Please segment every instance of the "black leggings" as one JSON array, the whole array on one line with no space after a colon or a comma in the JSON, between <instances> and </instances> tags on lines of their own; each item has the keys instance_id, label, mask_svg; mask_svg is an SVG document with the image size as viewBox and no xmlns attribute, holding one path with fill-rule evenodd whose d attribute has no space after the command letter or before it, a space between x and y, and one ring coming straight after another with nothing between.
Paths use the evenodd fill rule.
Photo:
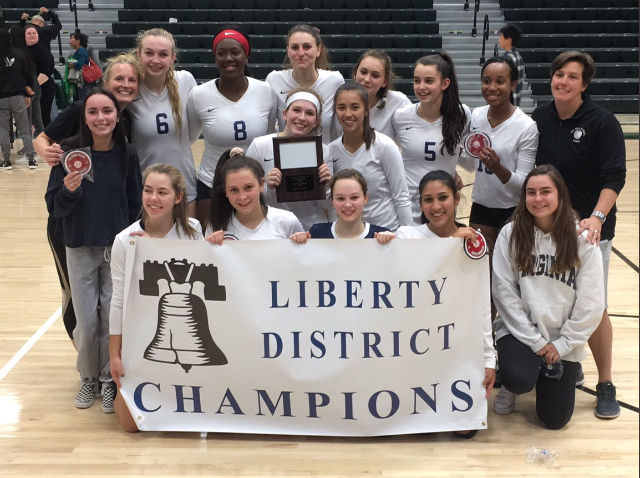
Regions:
<instances>
[{"instance_id":1,"label":"black leggings","mask_svg":"<svg viewBox=\"0 0 640 478\"><path fill-rule=\"evenodd\" d=\"M574 410L576 378L578 363L563 360L564 371L560 379L550 379L540 373L541 359L529 347L518 340L511 335L507 335L496 342L499 359L502 386L511 392L517 394L524 394L536 387L536 410L538 418L550 429L560 429L570 421Z\"/></svg>"},{"instance_id":2,"label":"black leggings","mask_svg":"<svg viewBox=\"0 0 640 478\"><path fill-rule=\"evenodd\" d=\"M55 97L56 89L56 85L54 80L50 78L48 81L41 85L41 89L42 91L40 101L40 105L42 116L42 120L44 127L48 126L51 121L51 114L53 101Z\"/></svg>"},{"instance_id":3,"label":"black leggings","mask_svg":"<svg viewBox=\"0 0 640 478\"><path fill-rule=\"evenodd\" d=\"M49 217L48 221L47 232L48 241L54 258L62 292L63 301L62 306L62 315L65 328L70 338L73 340L73 332L76 326L76 318L71 297L71 292L67 267L66 256L66 249L63 242L55 239L54 234L55 227L57 220Z\"/></svg>"}]
</instances>

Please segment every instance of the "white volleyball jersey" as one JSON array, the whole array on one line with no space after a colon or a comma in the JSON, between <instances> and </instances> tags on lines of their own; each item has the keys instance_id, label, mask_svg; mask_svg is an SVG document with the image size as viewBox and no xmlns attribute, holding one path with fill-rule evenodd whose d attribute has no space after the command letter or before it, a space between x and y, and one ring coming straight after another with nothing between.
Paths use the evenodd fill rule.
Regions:
<instances>
[{"instance_id":1,"label":"white volleyball jersey","mask_svg":"<svg viewBox=\"0 0 640 478\"><path fill-rule=\"evenodd\" d=\"M266 204L275 208L286 210L293 212L302 224L306 232L313 224L318 223L327 222L327 217L323 210L331 208L329 200L315 201L277 202L276 190L270 190L266 186L264 196ZM271 134L254 139L246 153L247 156L255 158L263 167L266 176L274 166L273 138L278 134ZM329 152L329 148L323 144L323 159L331 171L333 171L333 165L330 159Z\"/></svg>"},{"instance_id":2,"label":"white volleyball jersey","mask_svg":"<svg viewBox=\"0 0 640 478\"><path fill-rule=\"evenodd\" d=\"M396 237L399 239L412 239L435 238L440 238L428 228L427 224L423 224L418 226L408 226L399 228L396 233Z\"/></svg>"},{"instance_id":3,"label":"white volleyball jersey","mask_svg":"<svg viewBox=\"0 0 640 478\"><path fill-rule=\"evenodd\" d=\"M401 92L392 90L388 91L385 99L380 99L376 105L371 107L369 117L371 127L380 132L394 139L396 135L393 128L392 119L393 115L397 109L411 104L411 102L407 96ZM384 107L381 109L377 108L384 102Z\"/></svg>"},{"instance_id":4,"label":"white volleyball jersey","mask_svg":"<svg viewBox=\"0 0 640 478\"><path fill-rule=\"evenodd\" d=\"M205 146L197 178L207 186L212 187L216 166L220 157L225 151L234 147L239 147L246 150L253 139L273 131L275 123L276 100L269 85L261 81L248 77L248 87L243 96L236 102L231 101L220 93L216 84L216 80L212 80L194 88L189 98L187 110L190 122L202 129Z\"/></svg>"},{"instance_id":5,"label":"white volleyball jersey","mask_svg":"<svg viewBox=\"0 0 640 478\"><path fill-rule=\"evenodd\" d=\"M174 71L175 77L178 84L179 93L182 109L182 132L176 130L167 87L159 94L154 93L141 82L138 96L127 108L132 120L131 142L137 152L140 164L141 171L154 164L162 163L174 166L181 170L187 182L187 197L189 202L196 199L196 171L191 146L192 141L189 132L189 120L187 114L187 100L190 92L197 84L192 74L186 71Z\"/></svg>"},{"instance_id":6,"label":"white volleyball jersey","mask_svg":"<svg viewBox=\"0 0 640 478\"><path fill-rule=\"evenodd\" d=\"M256 240L279 239L289 239L291 235L297 232L305 232L298 219L292 212L271 207L268 207L267 213L265 219L253 230L243 226L235 217L235 213L232 217L225 232L224 240ZM205 237L210 235L213 232L208 225Z\"/></svg>"},{"instance_id":7,"label":"white volleyball jersey","mask_svg":"<svg viewBox=\"0 0 640 478\"><path fill-rule=\"evenodd\" d=\"M339 72L318 69L318 78L311 88L319 94L322 99L322 129L323 143L328 144L342 134L341 128L334 118L334 96L337 89L344 83L344 79ZM283 117L283 111L285 107L287 97L290 91L301 87L293 77L293 69L273 71L268 75L265 81L270 85L277 97L278 105L277 115L278 123L278 129L280 132L284 131L285 125Z\"/></svg>"},{"instance_id":8,"label":"white volleyball jersey","mask_svg":"<svg viewBox=\"0 0 640 478\"><path fill-rule=\"evenodd\" d=\"M501 165L512 171L511 177L507 183L503 184L498 177L485 167L479 158L472 158L463 153L461 161L470 161L476 172L472 195L472 201L489 208L499 208L504 209L514 207L518 204L522 186L528 173L534 168L538 144L539 135L536 123L518 107L510 118L494 128L490 126L487 116L489 105L474 108L471 118L470 127L470 134L475 131L482 132L488 135L491 141L491 148L495 150L499 157Z\"/></svg>"},{"instance_id":9,"label":"white volleyball jersey","mask_svg":"<svg viewBox=\"0 0 640 478\"><path fill-rule=\"evenodd\" d=\"M367 182L369 199L363 210L363 220L395 231L402 225L409 225L413 224L411 205L409 200L406 177L400 152L394 141L384 134L376 132L374 141L367 151L365 143L353 154L347 151L342 143L343 137L339 138L329 145L330 157L333 164L334 172L344 169L352 168L360 172Z\"/></svg>"},{"instance_id":10,"label":"white volleyball jersey","mask_svg":"<svg viewBox=\"0 0 640 478\"><path fill-rule=\"evenodd\" d=\"M431 124L418 116L419 103L399 108L393 116L393 126L400 143L415 224L419 224L421 212L419 204L419 195L418 188L420 180L429 172L436 170L443 170L454 176L459 157L460 147L456 147L453 155L449 154L446 149L441 153L443 144L442 123L442 117ZM463 105L468 124L471 113L467 106Z\"/></svg>"}]
</instances>

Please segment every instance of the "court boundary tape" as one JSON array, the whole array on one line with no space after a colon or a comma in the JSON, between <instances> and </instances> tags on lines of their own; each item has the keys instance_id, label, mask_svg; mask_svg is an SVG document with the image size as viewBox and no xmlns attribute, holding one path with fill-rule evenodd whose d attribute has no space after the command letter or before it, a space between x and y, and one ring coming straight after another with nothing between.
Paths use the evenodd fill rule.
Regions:
<instances>
[{"instance_id":1,"label":"court boundary tape","mask_svg":"<svg viewBox=\"0 0 640 478\"><path fill-rule=\"evenodd\" d=\"M640 269L639 269L638 265L635 264L616 248L612 246L612 250L618 257L635 271L635 272L640 273Z\"/></svg>"},{"instance_id":2,"label":"court boundary tape","mask_svg":"<svg viewBox=\"0 0 640 478\"><path fill-rule=\"evenodd\" d=\"M0 381L2 381L8 374L19 362L26 354L59 318L62 312L62 307L59 307L47 320L27 341L0 370Z\"/></svg>"},{"instance_id":3,"label":"court boundary tape","mask_svg":"<svg viewBox=\"0 0 640 478\"><path fill-rule=\"evenodd\" d=\"M618 400L618 402L620 406L636 413L640 413L640 409L639 408L622 401ZM576 388L586 393L597 397L597 392L591 389L587 388L583 386L577 386Z\"/></svg>"}]
</instances>

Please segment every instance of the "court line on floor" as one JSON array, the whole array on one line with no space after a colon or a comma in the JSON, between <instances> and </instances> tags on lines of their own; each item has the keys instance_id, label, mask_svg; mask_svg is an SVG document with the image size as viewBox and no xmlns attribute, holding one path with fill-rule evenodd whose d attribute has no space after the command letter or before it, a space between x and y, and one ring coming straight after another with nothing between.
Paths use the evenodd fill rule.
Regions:
<instances>
[{"instance_id":1,"label":"court line on floor","mask_svg":"<svg viewBox=\"0 0 640 478\"><path fill-rule=\"evenodd\" d=\"M612 246L612 250L618 257L635 271L635 272L640 273L640 269L639 269L638 265L635 264L622 253L619 250Z\"/></svg>"},{"instance_id":2,"label":"court line on floor","mask_svg":"<svg viewBox=\"0 0 640 478\"><path fill-rule=\"evenodd\" d=\"M618 400L618 402L620 406L636 413L640 413L640 409L639 408L622 401ZM593 396L597 396L597 392L591 389L587 388L583 386L577 386L576 388Z\"/></svg>"},{"instance_id":3,"label":"court line on floor","mask_svg":"<svg viewBox=\"0 0 640 478\"><path fill-rule=\"evenodd\" d=\"M61 315L62 309L60 306L51 316L27 341L20 349L0 370L0 381L2 381L6 376L24 356L57 320Z\"/></svg>"}]
</instances>

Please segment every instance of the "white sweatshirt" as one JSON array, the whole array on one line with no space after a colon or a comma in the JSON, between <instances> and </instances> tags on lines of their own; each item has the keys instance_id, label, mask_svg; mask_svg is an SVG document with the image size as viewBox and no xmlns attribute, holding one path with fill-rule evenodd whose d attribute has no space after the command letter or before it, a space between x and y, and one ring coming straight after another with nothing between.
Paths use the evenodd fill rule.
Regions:
<instances>
[{"instance_id":1,"label":"white sweatshirt","mask_svg":"<svg viewBox=\"0 0 640 478\"><path fill-rule=\"evenodd\" d=\"M509 254L509 244L514 224L509 222L500 232L493 254L493 273L492 292L498 315L495 320L496 340L510 334L536 352L549 343L553 344L563 360L578 362L586 357L584 345L599 324L604 310L604 278L601 252L598 246L586 243L586 230L579 238L579 257L581 266L561 274L550 274L548 270L555 257L556 247L550 235L534 227L535 249L532 253L536 256L533 275L525 275L517 270Z\"/></svg>"}]
</instances>

